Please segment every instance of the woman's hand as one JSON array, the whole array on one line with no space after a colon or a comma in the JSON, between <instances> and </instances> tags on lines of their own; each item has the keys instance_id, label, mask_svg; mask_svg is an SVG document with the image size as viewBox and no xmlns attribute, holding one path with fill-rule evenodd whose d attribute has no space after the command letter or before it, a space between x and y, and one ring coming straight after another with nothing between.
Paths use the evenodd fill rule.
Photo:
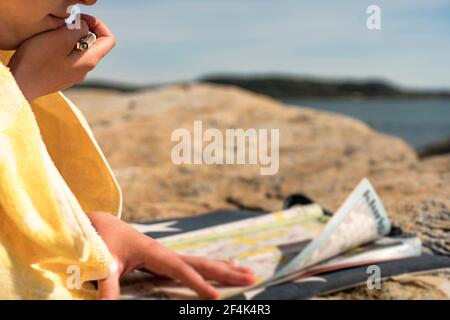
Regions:
<instances>
[{"instance_id":1,"label":"woman's hand","mask_svg":"<svg viewBox=\"0 0 450 320\"><path fill-rule=\"evenodd\" d=\"M120 293L119 278L129 272L136 269L145 269L154 274L178 280L195 291L203 298L218 298L220 293L205 280L212 280L229 285L250 285L254 283L253 273L250 269L237 266L229 261L220 261L181 255L167 249L151 238L140 233L126 223L108 213L97 212L88 214L91 222L106 244L118 263L119 269L108 278L99 282L100 299L117 299Z\"/></svg>"},{"instance_id":2,"label":"woman's hand","mask_svg":"<svg viewBox=\"0 0 450 320\"><path fill-rule=\"evenodd\" d=\"M94 69L100 61L115 45L115 38L106 26L100 20L88 15L82 15L81 28L69 30L66 26L34 36L23 42L16 51L8 65L24 95L30 103L39 97L68 88L84 80L88 72ZM83 37L87 35L88 31L94 32L98 38L95 44L88 50L84 52L75 49L76 43Z\"/></svg>"}]
</instances>

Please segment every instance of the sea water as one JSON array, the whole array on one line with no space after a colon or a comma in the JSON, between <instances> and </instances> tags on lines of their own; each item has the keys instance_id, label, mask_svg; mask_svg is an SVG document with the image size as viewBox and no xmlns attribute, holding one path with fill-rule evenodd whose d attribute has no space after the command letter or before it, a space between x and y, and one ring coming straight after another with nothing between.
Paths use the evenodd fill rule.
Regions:
<instances>
[{"instance_id":1,"label":"sea water","mask_svg":"<svg viewBox=\"0 0 450 320\"><path fill-rule=\"evenodd\" d=\"M414 147L418 148L450 138L450 99L440 98L384 98L380 99L342 98L329 99L309 98L303 99L282 99L283 102L294 106L301 106L330 111L346 115L360 119L376 130L403 138L407 142Z\"/></svg>"}]
</instances>

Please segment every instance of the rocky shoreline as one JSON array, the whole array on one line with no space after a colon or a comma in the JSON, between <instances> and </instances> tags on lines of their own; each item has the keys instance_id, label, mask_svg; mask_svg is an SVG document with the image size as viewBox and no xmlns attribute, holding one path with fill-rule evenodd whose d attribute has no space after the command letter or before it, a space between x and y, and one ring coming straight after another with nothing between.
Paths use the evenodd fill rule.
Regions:
<instances>
[{"instance_id":1,"label":"rocky shoreline","mask_svg":"<svg viewBox=\"0 0 450 320\"><path fill-rule=\"evenodd\" d=\"M376 132L359 120L331 113L304 108L289 108L270 98L233 87L206 84L165 86L152 90L127 93L107 90L79 89L68 91L67 95L77 104L86 116L94 131L123 188L125 197L124 220L133 221L168 218L200 214L217 209L232 208L247 208L271 211L279 209L285 196L298 192L306 194L328 209L335 210L361 178L368 177L379 193L393 222L406 232L420 236L427 252L450 255L450 154L420 159L415 150L400 139ZM280 128L280 170L276 176L260 176L259 165L174 165L170 158L172 146L171 133L178 128L192 129L194 120L202 120L205 127L223 129L229 128ZM349 293L354 297L372 297L365 290ZM392 298L403 298L402 289L386 293ZM439 296L437 288L434 298Z\"/></svg>"},{"instance_id":2,"label":"rocky shoreline","mask_svg":"<svg viewBox=\"0 0 450 320\"><path fill-rule=\"evenodd\" d=\"M436 143L426 146L417 150L419 157L423 159L424 158L433 157L431 156L450 154L450 137L449 139L445 139Z\"/></svg>"}]
</instances>

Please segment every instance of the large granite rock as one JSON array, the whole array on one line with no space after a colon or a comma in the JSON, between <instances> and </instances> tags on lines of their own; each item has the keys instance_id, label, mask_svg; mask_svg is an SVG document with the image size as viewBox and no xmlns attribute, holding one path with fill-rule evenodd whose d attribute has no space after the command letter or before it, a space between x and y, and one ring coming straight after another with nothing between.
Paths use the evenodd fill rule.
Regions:
<instances>
[{"instance_id":1,"label":"large granite rock","mask_svg":"<svg viewBox=\"0 0 450 320\"><path fill-rule=\"evenodd\" d=\"M331 210L336 210L346 196L363 177L368 177L380 195L393 222L408 232L421 236L427 251L450 255L450 155L419 160L414 150L400 139L376 132L360 121L340 115L303 108L285 106L274 100L232 87L197 84L165 87L159 89L129 94L85 89L71 91L67 93L84 112L93 129L123 188L125 198L124 219L134 221L196 215L212 210L236 207L271 211L281 208L283 198L292 193L302 192ZM186 128L192 131L194 120L202 120L204 128L217 128L223 131L227 128L280 128L280 172L273 176L261 176L258 165L174 165L170 157L172 148L176 143L171 141L171 133L178 128Z\"/></svg>"}]
</instances>

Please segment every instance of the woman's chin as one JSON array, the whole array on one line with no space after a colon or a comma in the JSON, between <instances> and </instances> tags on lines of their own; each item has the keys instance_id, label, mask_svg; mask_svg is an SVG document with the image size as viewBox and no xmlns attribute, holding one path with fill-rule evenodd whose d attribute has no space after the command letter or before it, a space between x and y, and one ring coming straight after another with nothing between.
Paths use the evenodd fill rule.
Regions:
<instances>
[{"instance_id":1,"label":"woman's chin","mask_svg":"<svg viewBox=\"0 0 450 320\"><path fill-rule=\"evenodd\" d=\"M17 46L5 46L1 44L0 45L0 51L13 51L17 49L19 47Z\"/></svg>"},{"instance_id":2,"label":"woman's chin","mask_svg":"<svg viewBox=\"0 0 450 320\"><path fill-rule=\"evenodd\" d=\"M2 42L0 40L0 50L9 51L13 51L15 50L21 45L22 41L17 40L13 40L11 39L10 41L6 41Z\"/></svg>"}]
</instances>

